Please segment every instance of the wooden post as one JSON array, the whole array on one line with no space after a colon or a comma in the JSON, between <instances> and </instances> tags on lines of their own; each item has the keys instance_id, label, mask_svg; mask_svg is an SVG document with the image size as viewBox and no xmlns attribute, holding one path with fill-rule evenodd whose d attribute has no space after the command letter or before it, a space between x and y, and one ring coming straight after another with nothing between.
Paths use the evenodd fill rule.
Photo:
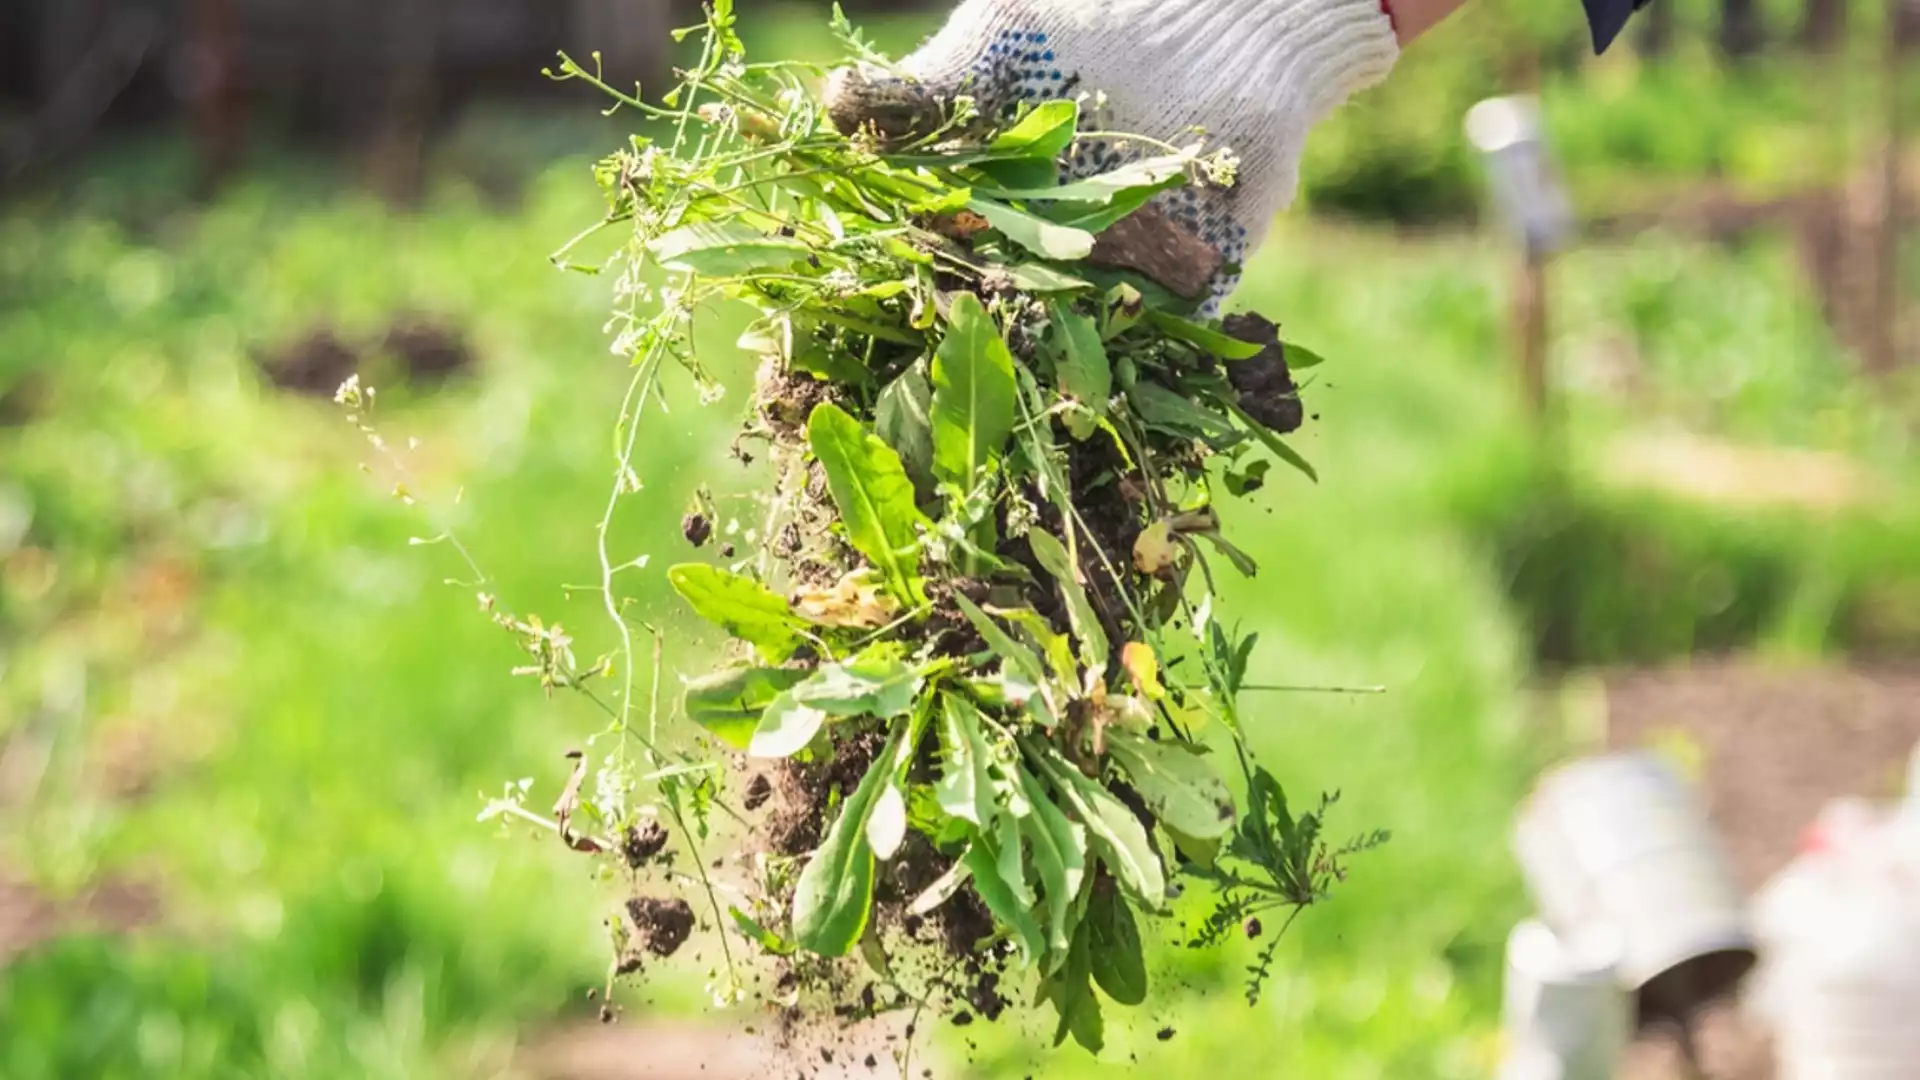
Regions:
<instances>
[{"instance_id":1,"label":"wooden post","mask_svg":"<svg viewBox=\"0 0 1920 1080\"><path fill-rule=\"evenodd\" d=\"M1887 30L1883 44L1883 127L1878 205L1871 242L1873 246L1872 294L1867 359L1869 370L1885 376L1900 366L1900 255L1903 142L1901 128L1902 69L1906 51L1906 41L1914 17L1909 8L1920 8L1920 0L1887 0Z\"/></svg>"},{"instance_id":2,"label":"wooden post","mask_svg":"<svg viewBox=\"0 0 1920 1080\"><path fill-rule=\"evenodd\" d=\"M1513 319L1520 378L1525 401L1532 416L1541 420L1547 419L1550 403L1550 376L1548 356L1549 318L1548 255L1534 244L1526 244L1523 249L1514 286Z\"/></svg>"}]
</instances>

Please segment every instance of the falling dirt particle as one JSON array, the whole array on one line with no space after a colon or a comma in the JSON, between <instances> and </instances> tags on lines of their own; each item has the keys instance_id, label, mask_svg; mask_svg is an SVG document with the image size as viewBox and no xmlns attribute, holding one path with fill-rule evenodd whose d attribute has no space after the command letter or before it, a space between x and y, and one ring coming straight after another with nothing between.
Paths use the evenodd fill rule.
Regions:
<instances>
[{"instance_id":1,"label":"falling dirt particle","mask_svg":"<svg viewBox=\"0 0 1920 1080\"><path fill-rule=\"evenodd\" d=\"M633 897L627 901L626 910L632 925L634 945L660 957L669 957L685 943L694 925L694 917L691 907L683 900L672 898Z\"/></svg>"},{"instance_id":2,"label":"falling dirt particle","mask_svg":"<svg viewBox=\"0 0 1920 1080\"><path fill-rule=\"evenodd\" d=\"M690 512L683 517L681 524L682 535L691 546L698 548L706 544L712 534L713 528L710 519L700 512Z\"/></svg>"},{"instance_id":3,"label":"falling dirt particle","mask_svg":"<svg viewBox=\"0 0 1920 1080\"><path fill-rule=\"evenodd\" d=\"M610 1004L604 1003L600 1006L599 1015L599 1019L602 1024L610 1024L614 1022L615 1018L615 1012Z\"/></svg>"},{"instance_id":4,"label":"falling dirt particle","mask_svg":"<svg viewBox=\"0 0 1920 1080\"><path fill-rule=\"evenodd\" d=\"M969 1011L962 1010L953 1014L952 1021L953 1025L962 1027L970 1025L973 1020L973 1016Z\"/></svg>"},{"instance_id":5,"label":"falling dirt particle","mask_svg":"<svg viewBox=\"0 0 1920 1080\"><path fill-rule=\"evenodd\" d=\"M833 1055L831 1050L826 1047L821 1047L819 1052L824 1064L833 1064Z\"/></svg>"},{"instance_id":6,"label":"falling dirt particle","mask_svg":"<svg viewBox=\"0 0 1920 1080\"><path fill-rule=\"evenodd\" d=\"M633 869L637 869L651 861L663 850L669 839L669 834L665 827L654 821L648 821L628 827L622 839L621 853L628 866Z\"/></svg>"},{"instance_id":7,"label":"falling dirt particle","mask_svg":"<svg viewBox=\"0 0 1920 1080\"><path fill-rule=\"evenodd\" d=\"M734 543L727 542L722 544L718 551L723 558L732 559L736 553L736 549Z\"/></svg>"},{"instance_id":8,"label":"falling dirt particle","mask_svg":"<svg viewBox=\"0 0 1920 1080\"><path fill-rule=\"evenodd\" d=\"M1156 1038L1160 1041L1165 1042L1171 1040L1176 1034L1175 1029L1169 1026L1161 1028L1156 1034Z\"/></svg>"},{"instance_id":9,"label":"falling dirt particle","mask_svg":"<svg viewBox=\"0 0 1920 1080\"><path fill-rule=\"evenodd\" d=\"M744 793L743 806L746 811L755 811L767 803L773 794L773 786L767 774L761 773L755 775L749 782Z\"/></svg>"},{"instance_id":10,"label":"falling dirt particle","mask_svg":"<svg viewBox=\"0 0 1920 1080\"><path fill-rule=\"evenodd\" d=\"M863 1063L866 1068L871 1069L877 1068L878 1063L876 1058L872 1053L865 1056Z\"/></svg>"},{"instance_id":11,"label":"falling dirt particle","mask_svg":"<svg viewBox=\"0 0 1920 1080\"><path fill-rule=\"evenodd\" d=\"M1259 918L1250 916L1246 920L1243 927L1246 937L1250 939L1258 939L1263 932L1263 926Z\"/></svg>"}]
</instances>

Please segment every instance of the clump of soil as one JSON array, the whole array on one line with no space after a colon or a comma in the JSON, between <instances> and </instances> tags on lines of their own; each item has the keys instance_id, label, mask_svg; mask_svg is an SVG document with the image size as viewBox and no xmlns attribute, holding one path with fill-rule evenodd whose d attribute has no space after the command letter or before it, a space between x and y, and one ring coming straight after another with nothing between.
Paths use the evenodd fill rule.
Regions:
<instances>
[{"instance_id":1,"label":"clump of soil","mask_svg":"<svg viewBox=\"0 0 1920 1080\"><path fill-rule=\"evenodd\" d=\"M264 374L278 387L302 395L331 398L345 380L356 372L360 363L360 353L329 328L317 328L290 345L267 353L257 361Z\"/></svg>"},{"instance_id":2,"label":"clump of soil","mask_svg":"<svg viewBox=\"0 0 1920 1080\"><path fill-rule=\"evenodd\" d=\"M474 357L459 329L441 321L418 315L404 315L394 321L385 333L379 350L399 361L408 381L416 385L443 381L473 367Z\"/></svg>"},{"instance_id":3,"label":"clump of soil","mask_svg":"<svg viewBox=\"0 0 1920 1080\"><path fill-rule=\"evenodd\" d=\"M705 545L711 537L713 530L712 521L705 515L696 511L685 514L680 525L684 539L694 548L699 548Z\"/></svg>"},{"instance_id":4,"label":"clump of soil","mask_svg":"<svg viewBox=\"0 0 1920 1080\"><path fill-rule=\"evenodd\" d=\"M642 953L664 958L673 955L687 941L694 925L694 914L689 904L682 899L643 897L635 896L626 902L630 936L627 947L627 954L637 963Z\"/></svg>"},{"instance_id":5,"label":"clump of soil","mask_svg":"<svg viewBox=\"0 0 1920 1080\"><path fill-rule=\"evenodd\" d=\"M668 830L656 821L646 821L629 827L623 835L620 847L621 855L630 869L638 869L652 861L665 847L669 839Z\"/></svg>"},{"instance_id":6,"label":"clump of soil","mask_svg":"<svg viewBox=\"0 0 1920 1080\"><path fill-rule=\"evenodd\" d=\"M1262 351L1254 357L1225 363L1227 378L1239 393L1241 408L1257 422L1279 434L1288 434L1300 428L1304 421L1304 412L1297 386L1293 380L1278 333L1277 324L1251 312L1226 316L1221 325L1224 332L1241 340L1262 344Z\"/></svg>"}]
</instances>

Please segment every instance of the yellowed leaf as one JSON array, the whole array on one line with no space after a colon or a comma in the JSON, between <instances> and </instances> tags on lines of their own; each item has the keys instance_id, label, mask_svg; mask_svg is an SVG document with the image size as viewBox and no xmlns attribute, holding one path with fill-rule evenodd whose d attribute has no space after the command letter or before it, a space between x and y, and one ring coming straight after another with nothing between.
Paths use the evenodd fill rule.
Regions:
<instances>
[{"instance_id":1,"label":"yellowed leaf","mask_svg":"<svg viewBox=\"0 0 1920 1080\"><path fill-rule=\"evenodd\" d=\"M875 628L886 624L897 615L900 606L869 573L863 570L847 574L828 587L806 587L796 591L791 598L792 609L803 618L818 625L847 628Z\"/></svg>"},{"instance_id":2,"label":"yellowed leaf","mask_svg":"<svg viewBox=\"0 0 1920 1080\"><path fill-rule=\"evenodd\" d=\"M1133 554L1135 566L1141 573L1156 576L1162 575L1171 570L1177 561L1179 549L1173 538L1172 526L1163 520L1154 523L1141 533L1134 545Z\"/></svg>"},{"instance_id":3,"label":"yellowed leaf","mask_svg":"<svg viewBox=\"0 0 1920 1080\"><path fill-rule=\"evenodd\" d=\"M1159 680L1157 658L1151 646L1140 642L1129 642L1122 649L1122 662L1132 679L1137 690L1148 699L1157 701L1164 697L1165 691Z\"/></svg>"}]
</instances>

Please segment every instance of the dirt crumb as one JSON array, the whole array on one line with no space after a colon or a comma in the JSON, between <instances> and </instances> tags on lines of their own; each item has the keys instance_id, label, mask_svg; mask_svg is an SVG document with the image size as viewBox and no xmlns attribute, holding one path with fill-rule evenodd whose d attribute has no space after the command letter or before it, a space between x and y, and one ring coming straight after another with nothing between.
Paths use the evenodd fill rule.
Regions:
<instances>
[{"instance_id":1,"label":"dirt crumb","mask_svg":"<svg viewBox=\"0 0 1920 1080\"><path fill-rule=\"evenodd\" d=\"M703 547L708 541L713 533L712 521L705 515L696 511L685 514L680 525L684 539L694 548Z\"/></svg>"},{"instance_id":2,"label":"dirt crumb","mask_svg":"<svg viewBox=\"0 0 1920 1080\"><path fill-rule=\"evenodd\" d=\"M755 775L748 783L743 796L743 808L748 811L756 811L766 804L773 796L773 784L765 773Z\"/></svg>"},{"instance_id":3,"label":"dirt crumb","mask_svg":"<svg viewBox=\"0 0 1920 1080\"><path fill-rule=\"evenodd\" d=\"M626 906L633 936L629 949L641 950L659 957L670 957L687 941L694 924L693 910L686 901L676 898L633 897L628 900Z\"/></svg>"},{"instance_id":4,"label":"dirt crumb","mask_svg":"<svg viewBox=\"0 0 1920 1080\"><path fill-rule=\"evenodd\" d=\"M656 821L650 820L628 827L622 838L621 853L629 868L638 869L653 860L665 847L669 839L668 830Z\"/></svg>"}]
</instances>

